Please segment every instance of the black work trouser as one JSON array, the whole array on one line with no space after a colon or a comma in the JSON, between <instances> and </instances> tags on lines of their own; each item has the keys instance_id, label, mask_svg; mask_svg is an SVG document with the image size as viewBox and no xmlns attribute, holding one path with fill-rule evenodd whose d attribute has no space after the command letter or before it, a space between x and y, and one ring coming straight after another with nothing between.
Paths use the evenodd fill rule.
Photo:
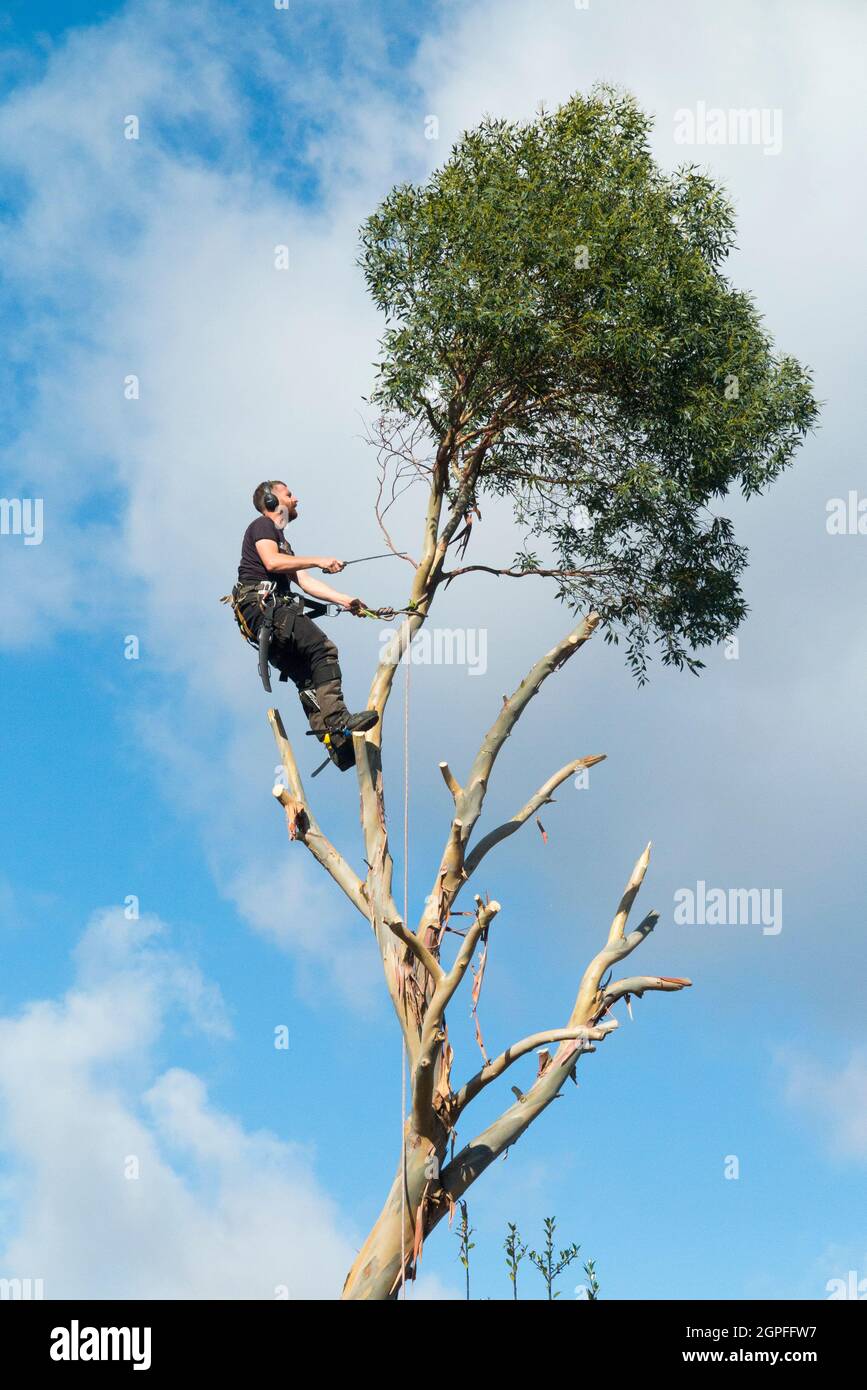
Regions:
<instances>
[{"instance_id":1,"label":"black work trouser","mask_svg":"<svg viewBox=\"0 0 867 1390\"><path fill-rule=\"evenodd\" d=\"M330 681L341 679L338 648L322 629L294 605L278 602L275 611L269 654L269 662L300 690L306 686L318 687ZM242 613L254 636L257 637L264 617L256 599L251 603L242 604Z\"/></svg>"}]
</instances>

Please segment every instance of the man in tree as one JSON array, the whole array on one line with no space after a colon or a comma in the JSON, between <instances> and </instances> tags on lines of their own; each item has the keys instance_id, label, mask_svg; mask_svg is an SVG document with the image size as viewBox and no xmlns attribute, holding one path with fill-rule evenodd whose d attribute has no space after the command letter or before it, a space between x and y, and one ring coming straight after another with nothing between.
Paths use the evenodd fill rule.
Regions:
<instances>
[{"instance_id":1,"label":"man in tree","mask_svg":"<svg viewBox=\"0 0 867 1390\"><path fill-rule=\"evenodd\" d=\"M258 644L265 624L264 657L280 671L280 680L293 680L312 731L333 750L335 763L344 771L353 765L351 735L371 729L379 717L374 709L351 714L345 705L337 645L303 612L303 601L292 592L293 581L314 600L334 603L360 617L366 606L360 599L340 592L309 574L314 568L331 575L344 570L345 562L333 557L295 555L284 535L284 527L298 516L298 499L281 480L261 482L254 491L253 504L260 515L247 527L243 538L237 583L233 591L235 613L243 634Z\"/></svg>"},{"instance_id":2,"label":"man in tree","mask_svg":"<svg viewBox=\"0 0 867 1390\"><path fill-rule=\"evenodd\" d=\"M623 975L616 971L652 935L659 916L653 910L630 930L628 918L649 866L650 844L638 858L607 929L556 1019L487 1058L475 1011L490 949L500 935L491 855L535 815L576 772L602 762L602 753L569 758L504 822L481 826L490 782L518 719L544 706L543 689L594 636L625 641L628 664L642 682L650 657L698 672L702 650L733 633L748 612L740 583L748 558L721 506L730 494L759 495L788 467L819 413L808 370L776 349L750 296L729 283L723 267L734 240L734 209L714 180L691 166L668 174L651 157L649 118L630 95L602 87L524 123L488 118L464 135L423 185L396 185L363 225L361 261L370 293L386 320L371 399L379 409L380 500L393 468L392 498L419 484L419 543L404 620L381 657L368 698L381 719L356 746L365 871L362 878L320 829L277 710L269 715L287 779L273 790L286 813L288 833L328 872L372 930L408 1057L408 1103L400 1161L383 1206L343 1286L344 1300L392 1299L418 1268L425 1239L555 1100L586 1054L618 1027L614 1007L657 992L682 992L692 982L680 974ZM555 585L554 597L584 616L500 698L473 760L458 774L439 762L452 804L445 803L442 854L415 926L396 902L382 743L384 718L399 662L430 615L437 593L473 572L513 584ZM482 1056L474 1072L456 1057L448 1031L462 984ZM488 496L511 500L521 549L511 559L481 522ZM516 1066L524 1071L499 1116L472 1126L473 1102ZM451 712L434 730L448 750L460 722ZM537 778L515 748L512 769L531 792ZM535 935L547 938L550 909L540 900ZM475 877L474 909L457 906Z\"/></svg>"}]
</instances>

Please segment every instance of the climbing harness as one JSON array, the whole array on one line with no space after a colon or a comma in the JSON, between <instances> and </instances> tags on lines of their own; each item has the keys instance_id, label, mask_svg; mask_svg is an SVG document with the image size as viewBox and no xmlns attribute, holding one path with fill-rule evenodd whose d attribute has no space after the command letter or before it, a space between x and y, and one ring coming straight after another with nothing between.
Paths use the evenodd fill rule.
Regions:
<instances>
[{"instance_id":1,"label":"climbing harness","mask_svg":"<svg viewBox=\"0 0 867 1390\"><path fill-rule=\"evenodd\" d=\"M268 656L277 608L285 606L294 609L296 614L303 613L315 618L327 615L329 606L312 599L303 599L290 593L278 593L275 582L266 580L259 583L240 583L235 585L231 593L221 597L220 602L231 605L236 622L244 640L257 649L259 658L259 672L265 691L270 693L272 688L268 666ZM243 605L250 602L254 597L263 615L258 637L254 635L244 616ZM281 673L281 682L287 677Z\"/></svg>"},{"instance_id":2,"label":"climbing harness","mask_svg":"<svg viewBox=\"0 0 867 1390\"><path fill-rule=\"evenodd\" d=\"M357 608L349 609L286 593L278 593L275 581L264 580L259 583L237 583L231 593L221 597L220 602L231 605L236 622L244 640L257 649L259 674L266 692L272 692L268 659L276 612L279 606L288 605L313 617L334 616L351 611L356 615L382 622L391 622L399 615L409 615L416 611L416 605L412 603L405 608L387 606L371 609L359 604ZM310 729L306 736L319 738L328 755L310 775L316 778L331 762L343 772L354 766L353 733L347 729L327 730L322 736ZM264 618L255 636L244 616L243 605L255 598ZM314 698L311 688L298 689L302 704ZM287 679L285 672L280 675L281 682ZM363 557L363 559L384 558L380 556ZM362 559L348 563L362 563Z\"/></svg>"}]
</instances>

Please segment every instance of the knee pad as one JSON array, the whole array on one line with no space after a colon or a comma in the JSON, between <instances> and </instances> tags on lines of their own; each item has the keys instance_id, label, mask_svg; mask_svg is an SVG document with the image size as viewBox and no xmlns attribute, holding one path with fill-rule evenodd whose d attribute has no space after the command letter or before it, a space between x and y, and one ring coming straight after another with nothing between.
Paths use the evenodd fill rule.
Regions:
<instances>
[{"instance_id":1,"label":"knee pad","mask_svg":"<svg viewBox=\"0 0 867 1390\"><path fill-rule=\"evenodd\" d=\"M335 655L322 658L313 667L311 673L311 683L315 686L321 686L333 681L342 682L341 668L337 659L335 650Z\"/></svg>"}]
</instances>

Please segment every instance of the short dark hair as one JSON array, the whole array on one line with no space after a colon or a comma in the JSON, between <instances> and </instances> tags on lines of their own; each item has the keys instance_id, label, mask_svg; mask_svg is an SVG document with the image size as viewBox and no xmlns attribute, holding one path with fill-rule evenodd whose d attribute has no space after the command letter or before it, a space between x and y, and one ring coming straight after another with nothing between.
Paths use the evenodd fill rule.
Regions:
<instances>
[{"instance_id":1,"label":"short dark hair","mask_svg":"<svg viewBox=\"0 0 867 1390\"><path fill-rule=\"evenodd\" d=\"M287 486L282 480L274 480L261 482L256 488L253 495L253 504L256 510L263 514L265 513L264 498L267 493L273 491L274 487L279 486Z\"/></svg>"}]
</instances>

